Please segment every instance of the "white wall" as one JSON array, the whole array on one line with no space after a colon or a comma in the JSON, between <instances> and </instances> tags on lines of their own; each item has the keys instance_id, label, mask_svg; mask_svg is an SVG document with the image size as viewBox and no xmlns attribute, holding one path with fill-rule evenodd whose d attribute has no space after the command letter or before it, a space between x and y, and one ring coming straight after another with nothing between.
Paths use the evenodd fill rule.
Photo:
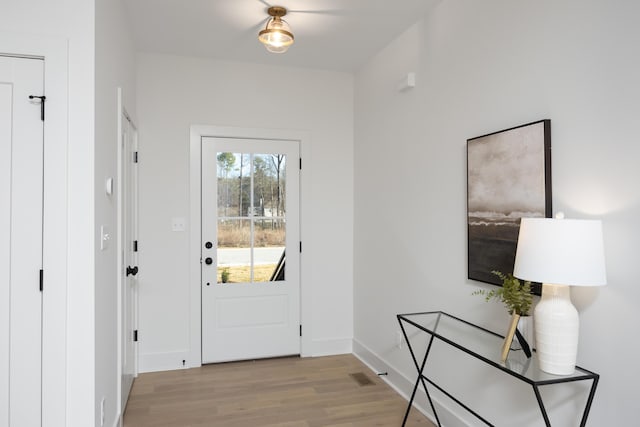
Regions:
<instances>
[{"instance_id":1,"label":"white wall","mask_svg":"<svg viewBox=\"0 0 640 427\"><path fill-rule=\"evenodd\" d=\"M355 348L371 361L390 368L390 381L403 386L402 376L414 378L407 349L395 350L396 313L443 310L502 332L506 328L507 316L501 305L487 304L470 293L482 285L466 279L466 139L547 117L552 120L552 173L554 210L575 218L599 218L603 219L609 286L596 289L572 289L573 300L581 315L581 330L578 364L602 374L589 425L632 425L638 417L632 401L623 397L634 395L640 371L634 368L640 347L632 327L640 294L635 265L639 257L637 238L640 234L640 193L636 184L640 182L638 121L640 117L640 57L636 54L640 33L636 20L640 13L640 4L632 1L564 1L450 0L439 3L428 17L410 29L358 71L355 86ZM519 418L510 418L509 425L532 425L537 408L531 391L513 389ZM489 370L482 384L460 386L461 375L451 379L452 387L466 388L481 396L491 396L502 377ZM412 70L417 73L417 88L402 93L395 90L396 82ZM565 419L574 408L570 396L560 408L552 408L555 416ZM487 411L500 401L492 399L477 406ZM504 413L496 412L494 422L505 426ZM447 367L453 371L460 368L451 362Z\"/></svg>"},{"instance_id":2,"label":"white wall","mask_svg":"<svg viewBox=\"0 0 640 427\"><path fill-rule=\"evenodd\" d=\"M311 334L312 354L350 351L352 334L353 224L353 77L348 74L169 56L142 54L138 56L137 95L139 120L140 184L139 275L140 297L140 367L142 371L180 368L184 358L188 366L197 364L189 358L189 233L171 232L172 217L189 218L189 133L191 124L303 130L311 132L311 159L304 159L304 174L311 174L310 187L302 190L310 200L310 209L302 212L304 250L303 257L303 286L312 293L313 304L303 316L311 319L312 325L304 325L305 334Z\"/></svg>"},{"instance_id":3,"label":"white wall","mask_svg":"<svg viewBox=\"0 0 640 427\"><path fill-rule=\"evenodd\" d=\"M93 285L93 164L94 12L94 2L81 0L32 1L4 0L0 20L1 41L3 45L10 39L26 46L36 46L31 54L51 53L45 71L45 79L52 84L46 87L48 99L45 135L52 128L62 128L55 134L64 138L64 142L45 147L45 157L50 149L57 149L59 154L45 171L45 216L45 269L46 285L43 310L45 315L43 329L48 331L43 344L43 425L87 426L93 424L94 414ZM51 44L57 47L40 51L40 47ZM55 197L46 198L53 185ZM47 258L47 248L57 255ZM56 221L48 222L52 211ZM26 53L22 50L5 52L10 53Z\"/></svg>"},{"instance_id":4,"label":"white wall","mask_svg":"<svg viewBox=\"0 0 640 427\"><path fill-rule=\"evenodd\" d=\"M117 101L117 88L122 87L124 108L135 119L135 55L129 31L128 20L121 0L96 0L95 41L95 152L94 160L95 222L96 238L94 243L95 263L95 425L100 426L100 404L104 398L105 426L113 426L119 416L118 381L118 291L117 246L118 227L117 220L117 190L109 197L105 191L105 179L114 178L114 189L118 189L118 144L120 140L117 127L118 114ZM112 237L108 249L100 251L99 230L101 225L108 225Z\"/></svg>"}]
</instances>

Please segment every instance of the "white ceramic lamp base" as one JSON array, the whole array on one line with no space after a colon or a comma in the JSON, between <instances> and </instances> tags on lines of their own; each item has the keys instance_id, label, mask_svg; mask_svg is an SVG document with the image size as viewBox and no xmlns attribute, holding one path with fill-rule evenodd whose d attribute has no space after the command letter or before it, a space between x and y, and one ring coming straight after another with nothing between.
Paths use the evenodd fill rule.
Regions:
<instances>
[{"instance_id":1,"label":"white ceramic lamp base","mask_svg":"<svg viewBox=\"0 0 640 427\"><path fill-rule=\"evenodd\" d=\"M544 283L542 289L542 297L534 311L535 332L537 352L540 369L545 372L558 375L567 375L574 373L577 355L579 328L579 319L577 310L570 301L570 286L549 284Z\"/></svg>"}]
</instances>

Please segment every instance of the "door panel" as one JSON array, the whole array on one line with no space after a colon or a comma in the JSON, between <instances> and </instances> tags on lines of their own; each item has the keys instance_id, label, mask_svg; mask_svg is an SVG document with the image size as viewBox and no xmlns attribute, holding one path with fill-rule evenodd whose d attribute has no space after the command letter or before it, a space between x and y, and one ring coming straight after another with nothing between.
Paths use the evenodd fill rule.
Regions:
<instances>
[{"instance_id":1,"label":"door panel","mask_svg":"<svg viewBox=\"0 0 640 427\"><path fill-rule=\"evenodd\" d=\"M41 426L41 342L42 296L39 283L42 264L43 170L43 123L41 119L39 99L30 100L28 95L43 96L43 79L44 61L36 59L0 57L0 202L2 206L0 215L0 426Z\"/></svg>"},{"instance_id":2,"label":"door panel","mask_svg":"<svg viewBox=\"0 0 640 427\"><path fill-rule=\"evenodd\" d=\"M288 298L286 294L278 295L246 296L227 297L229 298L221 297L216 300L216 306L218 327L224 328L272 326L276 325L281 326L286 326L288 309L287 308ZM270 308L266 311L264 307Z\"/></svg>"},{"instance_id":3,"label":"door panel","mask_svg":"<svg viewBox=\"0 0 640 427\"><path fill-rule=\"evenodd\" d=\"M136 344L134 340L134 332L137 320L137 271L135 270L138 265L137 242L137 228L138 224L137 207L138 194L137 177L137 164L134 160L134 156L137 149L137 131L124 113L122 119L122 229L123 253L122 272L123 276L121 293L122 321L122 352L121 407L124 412L134 378L137 374L136 363ZM128 272L127 267L131 267Z\"/></svg>"},{"instance_id":4,"label":"door panel","mask_svg":"<svg viewBox=\"0 0 640 427\"><path fill-rule=\"evenodd\" d=\"M299 322L299 170L298 165L299 145L298 141L283 141L208 137L202 139L202 357L203 363L300 354Z\"/></svg>"}]
</instances>

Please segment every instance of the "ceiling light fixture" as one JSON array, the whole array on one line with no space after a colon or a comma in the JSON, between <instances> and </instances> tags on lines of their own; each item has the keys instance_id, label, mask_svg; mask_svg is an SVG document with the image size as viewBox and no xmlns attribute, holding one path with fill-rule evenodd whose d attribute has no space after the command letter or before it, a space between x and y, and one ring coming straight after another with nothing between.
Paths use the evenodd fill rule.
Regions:
<instances>
[{"instance_id":1,"label":"ceiling light fixture","mask_svg":"<svg viewBox=\"0 0 640 427\"><path fill-rule=\"evenodd\" d=\"M285 53L294 41L294 36L287 22L280 18L286 15L287 11L284 7L274 6L268 8L268 13L271 17L267 23L266 27L259 34L258 40L263 43L268 51L272 53Z\"/></svg>"}]
</instances>

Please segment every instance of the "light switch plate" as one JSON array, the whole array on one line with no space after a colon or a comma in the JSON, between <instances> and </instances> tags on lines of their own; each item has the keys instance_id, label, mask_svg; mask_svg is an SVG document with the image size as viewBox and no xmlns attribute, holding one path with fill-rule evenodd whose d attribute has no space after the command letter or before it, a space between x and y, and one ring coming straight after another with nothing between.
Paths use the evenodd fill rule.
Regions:
<instances>
[{"instance_id":1,"label":"light switch plate","mask_svg":"<svg viewBox=\"0 0 640 427\"><path fill-rule=\"evenodd\" d=\"M100 230L100 249L104 251L104 250L108 249L110 240L111 239L110 230L108 225L101 225Z\"/></svg>"}]
</instances>

